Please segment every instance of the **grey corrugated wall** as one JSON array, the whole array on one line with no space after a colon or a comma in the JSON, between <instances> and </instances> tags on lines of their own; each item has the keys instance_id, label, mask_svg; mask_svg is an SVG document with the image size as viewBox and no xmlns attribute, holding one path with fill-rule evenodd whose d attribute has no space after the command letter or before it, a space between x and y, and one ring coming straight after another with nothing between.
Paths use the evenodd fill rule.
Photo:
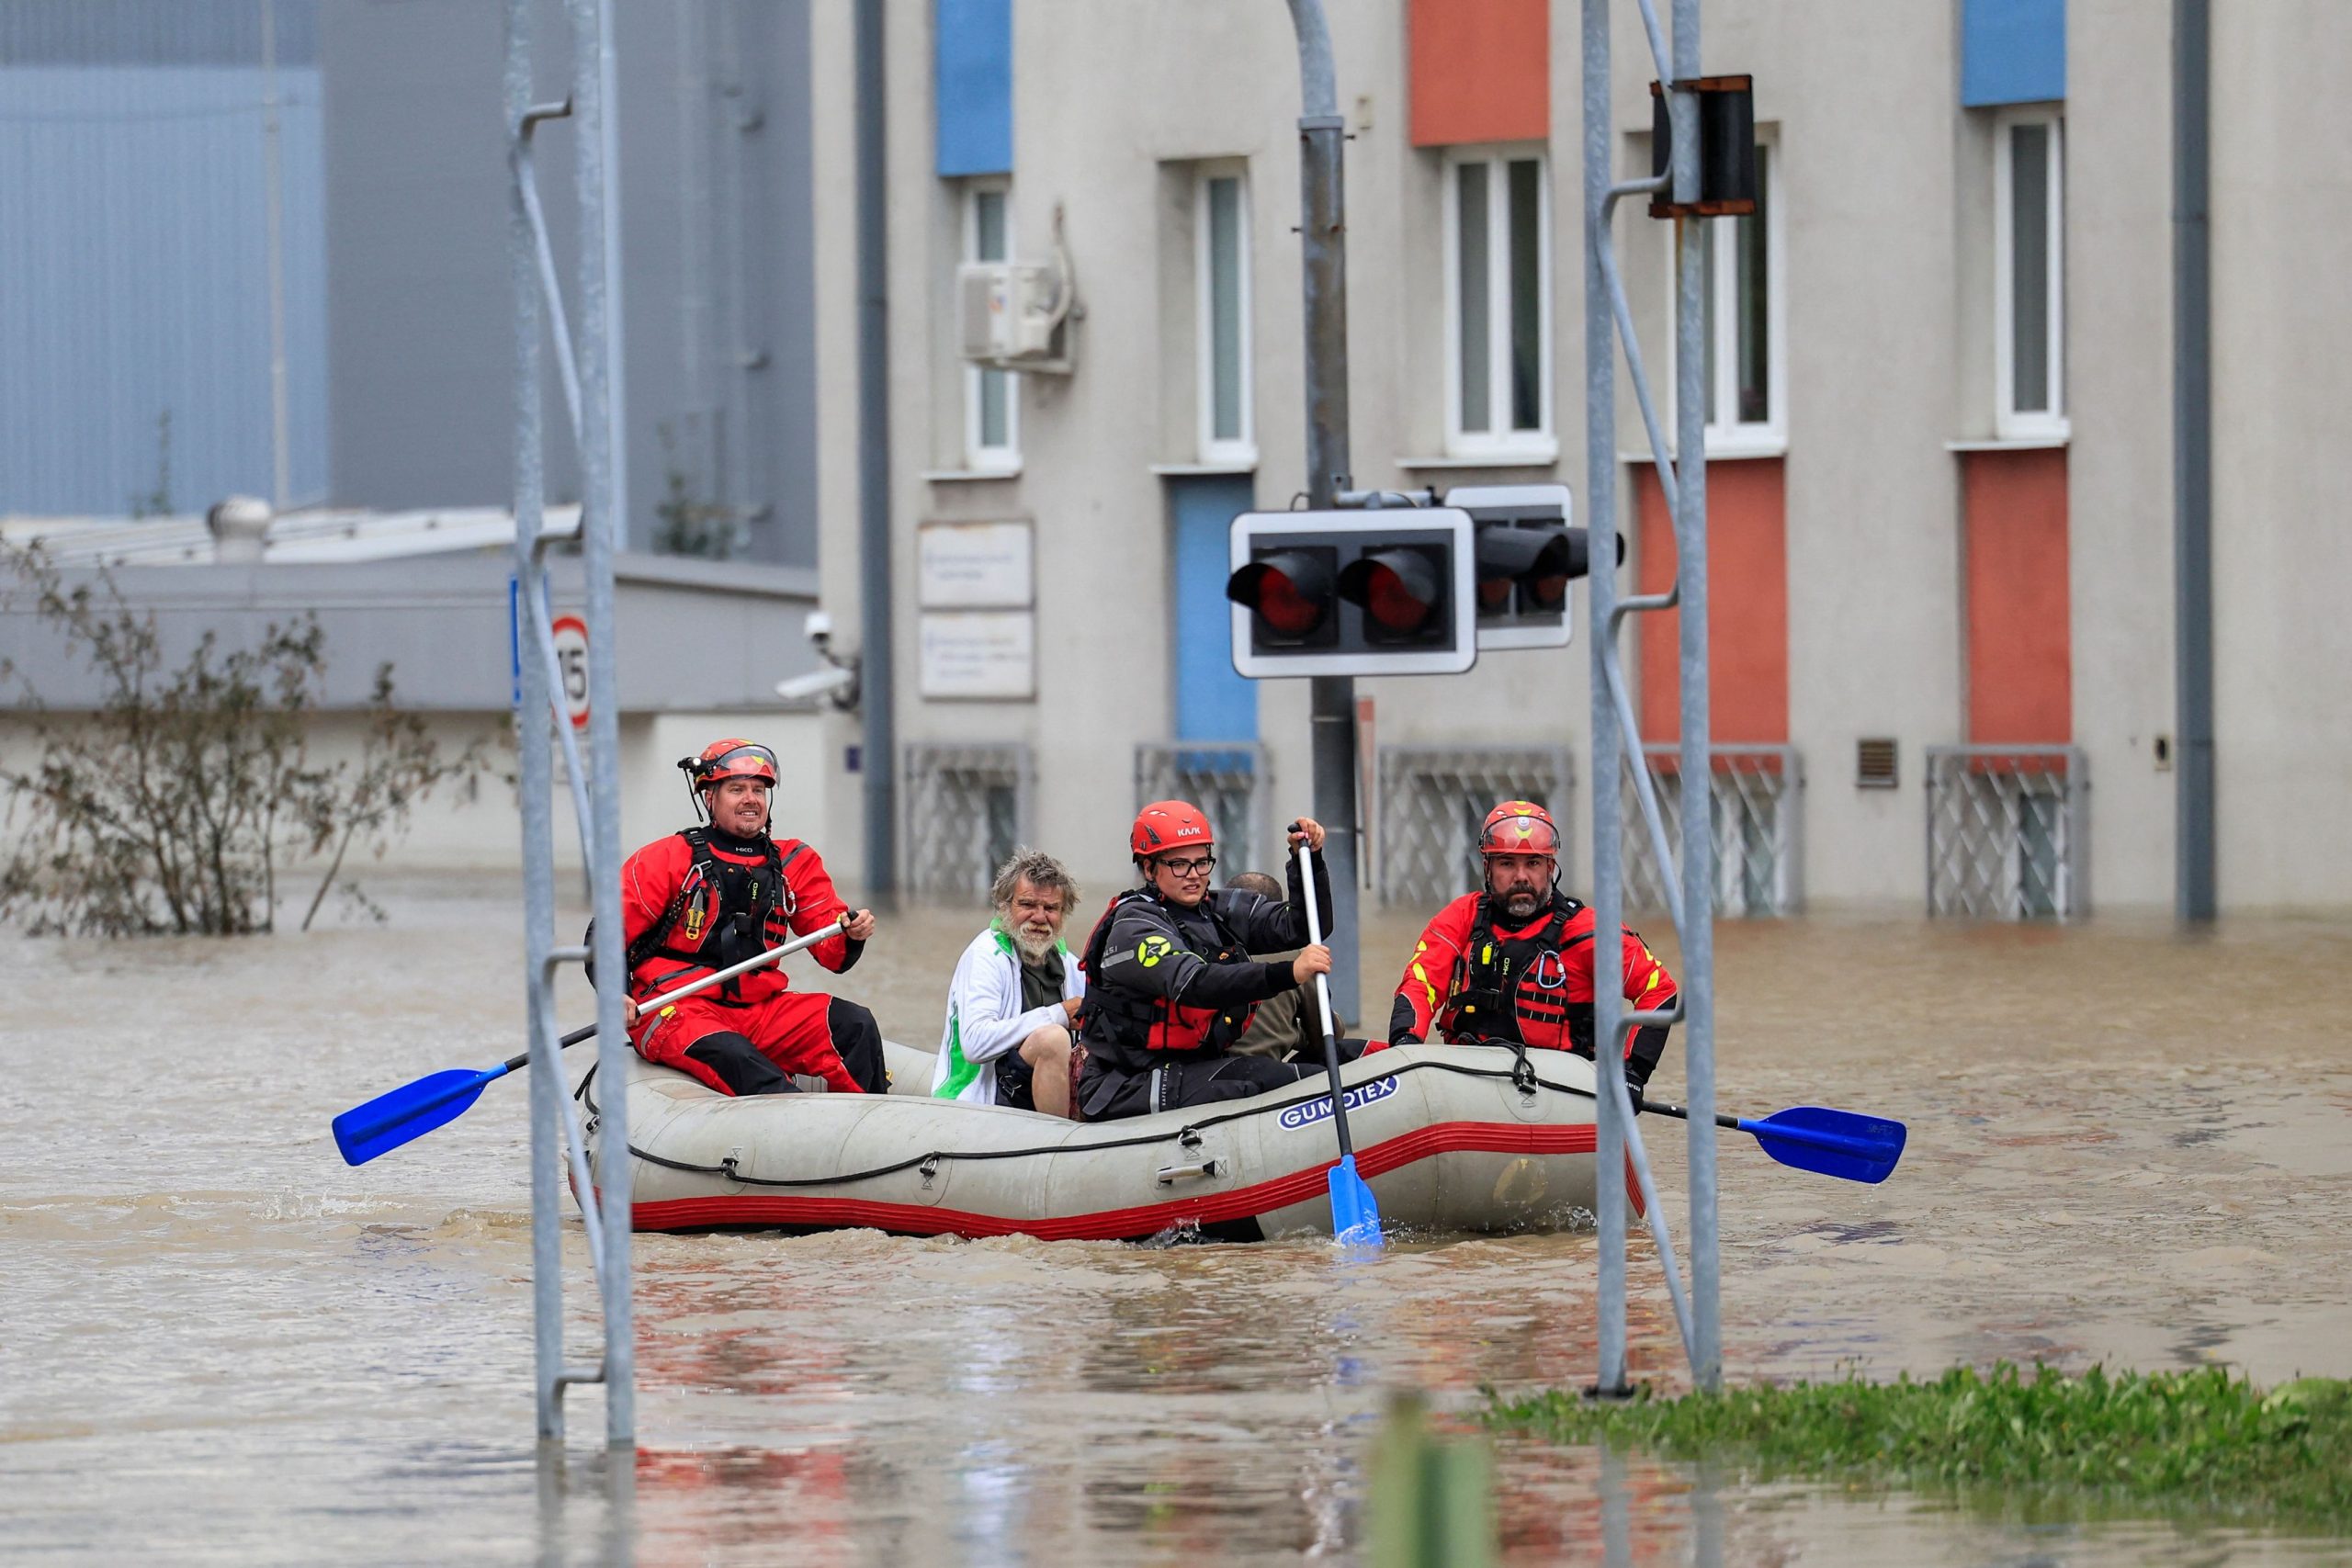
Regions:
<instances>
[{"instance_id":1,"label":"grey corrugated wall","mask_svg":"<svg viewBox=\"0 0 2352 1568\"><path fill-rule=\"evenodd\" d=\"M264 123L258 0L0 0L0 513L117 513L164 503L190 511L233 491L268 494L273 474ZM277 0L291 490L297 499L327 492L327 351L322 107L314 0Z\"/></svg>"}]
</instances>

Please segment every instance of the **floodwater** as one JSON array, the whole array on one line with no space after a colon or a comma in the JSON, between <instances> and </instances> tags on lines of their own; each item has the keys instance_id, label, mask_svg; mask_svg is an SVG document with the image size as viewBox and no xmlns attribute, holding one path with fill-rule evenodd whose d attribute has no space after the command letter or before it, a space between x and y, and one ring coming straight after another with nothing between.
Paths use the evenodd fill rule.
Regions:
<instances>
[{"instance_id":1,"label":"floodwater","mask_svg":"<svg viewBox=\"0 0 2352 1568\"><path fill-rule=\"evenodd\" d=\"M0 1556L10 1562L1065 1563L1357 1561L1369 1449L1389 1392L1419 1387L1444 1412L1474 1410L1478 1393L1592 1379L1590 1235L1419 1243L1351 1263L1314 1244L1185 1247L752 1235L637 1238L640 1448L633 1464L603 1456L601 1395L574 1392L569 1451L548 1460L532 1442L525 1090L501 1083L460 1121L364 1168L345 1168L326 1134L333 1112L430 1070L495 1062L519 1039L520 961L511 885L477 879L394 888L390 924L241 942L0 942ZM2240 922L2199 939L2121 921L2064 931L1816 919L1718 928L1722 1103L1755 1114L1809 1100L1905 1119L1911 1148L1893 1180L1866 1189L1771 1165L1744 1135L1726 1134L1722 1161L1726 1365L1736 1379L1923 1372L1998 1358L2156 1369L2224 1361L2264 1380L2352 1372L2352 926ZM2203 1563L2346 1561L2352 1543L1913 1495L1857 1495L1511 1438L1497 1450L1504 1561L1726 1563ZM854 977L894 1038L932 1045L946 968L978 917L933 909L898 918ZM1638 1241L1633 1331L1636 1374L1675 1385L1679 1352L1657 1267ZM1368 996L1395 971L1413 932L1400 919L1368 932ZM574 1227L573 1354L593 1353L594 1307ZM1645 1118L1662 1182L1679 1188L1682 1128Z\"/></svg>"}]
</instances>

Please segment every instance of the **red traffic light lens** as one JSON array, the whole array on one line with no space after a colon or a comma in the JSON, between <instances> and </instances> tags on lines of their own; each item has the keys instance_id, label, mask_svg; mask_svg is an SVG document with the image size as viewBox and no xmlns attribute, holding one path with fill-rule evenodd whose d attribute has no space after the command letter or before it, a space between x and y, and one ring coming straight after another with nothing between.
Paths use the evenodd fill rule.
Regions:
<instances>
[{"instance_id":1,"label":"red traffic light lens","mask_svg":"<svg viewBox=\"0 0 2352 1568\"><path fill-rule=\"evenodd\" d=\"M1559 610L1565 604L1570 579L1565 574L1534 579L1527 584L1528 596L1533 608L1544 612Z\"/></svg>"},{"instance_id":2,"label":"red traffic light lens","mask_svg":"<svg viewBox=\"0 0 2352 1568\"><path fill-rule=\"evenodd\" d=\"M1311 549L1276 550L1237 570L1227 581L1227 597L1252 611L1259 629L1256 635L1283 643L1298 643L1313 637L1331 621L1332 595L1331 566L1327 552Z\"/></svg>"},{"instance_id":3,"label":"red traffic light lens","mask_svg":"<svg viewBox=\"0 0 2352 1568\"><path fill-rule=\"evenodd\" d=\"M1255 611L1279 634L1288 637L1301 637L1313 630L1323 615L1323 606L1303 594L1290 577L1277 569L1269 568L1260 576Z\"/></svg>"},{"instance_id":4,"label":"red traffic light lens","mask_svg":"<svg viewBox=\"0 0 2352 1568\"><path fill-rule=\"evenodd\" d=\"M1404 635L1419 629L1428 616L1432 605L1411 590L1396 570L1382 562L1374 566L1366 577L1365 610L1385 631Z\"/></svg>"},{"instance_id":5,"label":"red traffic light lens","mask_svg":"<svg viewBox=\"0 0 2352 1568\"><path fill-rule=\"evenodd\" d=\"M1365 637L1377 643L1422 642L1446 632L1438 614L1444 603L1442 549L1417 544L1402 544L1367 553L1341 570L1337 587L1341 597L1362 607Z\"/></svg>"}]
</instances>

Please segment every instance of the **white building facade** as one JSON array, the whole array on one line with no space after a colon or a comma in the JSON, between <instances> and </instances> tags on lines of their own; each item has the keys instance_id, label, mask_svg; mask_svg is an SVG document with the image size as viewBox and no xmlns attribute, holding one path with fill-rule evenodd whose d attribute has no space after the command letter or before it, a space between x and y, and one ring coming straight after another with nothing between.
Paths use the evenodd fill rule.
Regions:
<instances>
[{"instance_id":1,"label":"white building facade","mask_svg":"<svg viewBox=\"0 0 2352 1568\"><path fill-rule=\"evenodd\" d=\"M1729 912L1853 905L2026 917L2170 907L2175 875L2170 15L2165 6L2048 0L1709 0L1705 69L1753 74L1765 201L1758 217L1713 221L1709 437L1714 701ZM900 877L914 888L959 893L1016 837L1058 852L1096 886L1125 878L1125 827L1142 796L1212 795L1238 862L1272 859L1268 827L1310 805L1306 682L1241 682L1226 658L1225 522L1304 491L1296 47L1273 0L935 0L888 8L891 476ZM1354 0L1329 7L1346 118L1351 446L1360 488L1552 481L1584 490L1578 23L1576 0ZM2352 47L2352 18L2318 0L2220 9L2213 53L2214 509L2221 897L2226 909L2345 908L2352 828L2324 807L2352 777L2352 633L2327 603L2352 553L2325 514L2327 391L2352 358L2352 317L2302 279L2352 239L2335 214L2291 212L2274 194L2330 185L2351 156L2317 133L2315 73ZM1409 902L1448 883L1478 801L1528 792L1589 818L1589 652L1490 652L1470 676L1361 682L1371 886ZM857 592L853 38L848 6L814 7L810 51L818 319L821 599L854 644ZM1068 373L978 371L958 356L957 265L1064 256L1082 306ZM1656 387L1668 388L1668 227L1625 204L1618 235ZM1628 585L1664 586L1671 551L1629 389L1621 389ZM1650 62L1633 6L1615 16L1619 172L1647 171ZM1672 620L1628 629L1645 740L1674 739ZM829 840L861 833L854 719L826 720Z\"/></svg>"}]
</instances>

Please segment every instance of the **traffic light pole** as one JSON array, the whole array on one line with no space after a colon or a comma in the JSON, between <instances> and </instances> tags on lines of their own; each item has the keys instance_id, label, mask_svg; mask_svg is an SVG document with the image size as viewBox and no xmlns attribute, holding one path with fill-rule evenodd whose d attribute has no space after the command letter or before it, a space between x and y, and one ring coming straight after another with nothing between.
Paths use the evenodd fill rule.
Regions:
<instances>
[{"instance_id":1,"label":"traffic light pole","mask_svg":"<svg viewBox=\"0 0 2352 1568\"><path fill-rule=\"evenodd\" d=\"M1338 109L1335 71L1322 0L1288 0L1300 54L1303 112L1300 120L1307 493L1309 509L1329 510L1349 487L1350 469L1343 169L1344 121ZM1361 1023L1357 923L1359 852L1358 741L1353 679L1347 676L1317 676L1311 682L1314 816L1328 829L1325 853L1333 897L1328 937L1334 963L1329 977L1330 1005L1340 1020Z\"/></svg>"}]
</instances>

